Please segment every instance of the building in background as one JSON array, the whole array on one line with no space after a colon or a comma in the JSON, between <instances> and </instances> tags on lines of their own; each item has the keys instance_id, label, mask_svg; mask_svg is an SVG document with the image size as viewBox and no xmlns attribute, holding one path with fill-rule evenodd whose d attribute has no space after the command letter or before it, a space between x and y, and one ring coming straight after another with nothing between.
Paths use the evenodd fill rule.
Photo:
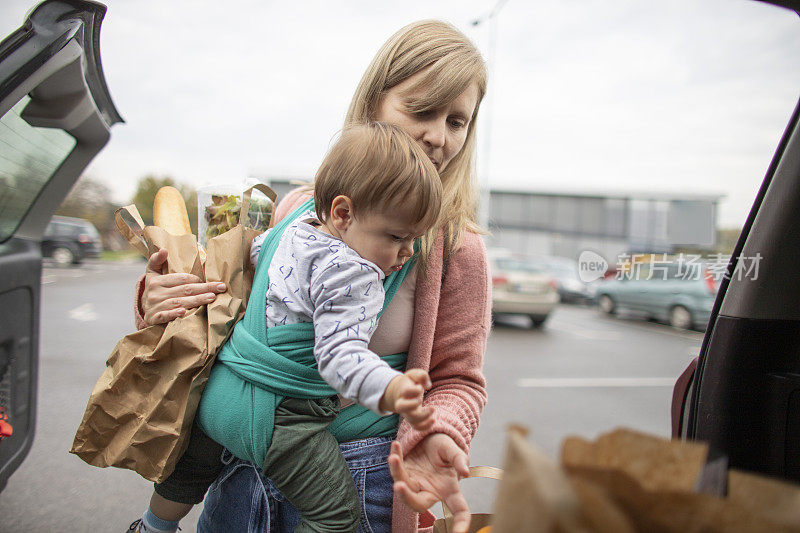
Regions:
<instances>
[{"instance_id":1,"label":"building in background","mask_svg":"<svg viewBox=\"0 0 800 533\"><path fill-rule=\"evenodd\" d=\"M631 193L607 194L587 194L498 190L490 191L489 210L489 232L487 247L502 248L526 254L558 256L577 259L582 251L591 250L600 254L612 263L623 253L674 253L678 248L711 249L716 245L716 226L717 210L721 195L659 194ZM278 177L250 176L271 185L280 198L304 181Z\"/></svg>"},{"instance_id":2,"label":"building in background","mask_svg":"<svg viewBox=\"0 0 800 533\"><path fill-rule=\"evenodd\" d=\"M252 173L248 176L248 182L255 180L266 184L272 188L277 195L278 201L282 200L287 193L303 185L311 185L313 177L309 178L278 177Z\"/></svg>"},{"instance_id":3,"label":"building in background","mask_svg":"<svg viewBox=\"0 0 800 533\"><path fill-rule=\"evenodd\" d=\"M717 210L721 195L660 194L626 193L601 195L597 194L555 193L492 190L490 194L489 229L492 234L487 241L489 246L538 254L577 258L584 249L599 253L613 263L615 258L626 253L673 253L679 248L712 249L716 244L716 226Z\"/></svg>"}]
</instances>

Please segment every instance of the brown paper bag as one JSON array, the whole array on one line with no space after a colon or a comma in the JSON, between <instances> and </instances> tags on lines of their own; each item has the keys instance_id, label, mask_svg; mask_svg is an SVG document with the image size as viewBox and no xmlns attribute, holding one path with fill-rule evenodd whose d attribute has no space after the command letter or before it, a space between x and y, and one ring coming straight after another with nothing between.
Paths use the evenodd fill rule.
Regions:
<instances>
[{"instance_id":1,"label":"brown paper bag","mask_svg":"<svg viewBox=\"0 0 800 533\"><path fill-rule=\"evenodd\" d=\"M507 449L503 467L505 474L499 489L494 508L493 533L544 533L601 531L612 533L626 533L635 531L630 522L602 492L589 484L575 486L569 476L543 453L527 441L527 430L519 426L510 426L509 431Z\"/></svg>"},{"instance_id":2,"label":"brown paper bag","mask_svg":"<svg viewBox=\"0 0 800 533\"><path fill-rule=\"evenodd\" d=\"M501 480L503 475L503 471L497 468L485 466L478 466L474 467L470 467L470 478L484 478L497 480ZM451 533L453 524L453 518L452 513L442 501L442 508L444 517L434 521L433 528L433 533ZM480 528L491 525L492 514L480 513L472 513L468 533L476 533Z\"/></svg>"},{"instance_id":3,"label":"brown paper bag","mask_svg":"<svg viewBox=\"0 0 800 533\"><path fill-rule=\"evenodd\" d=\"M173 236L159 227L145 226L133 205L117 211L117 227L130 243L146 257L161 248L168 249L168 273L189 272L206 281L223 281L229 290L219 295L213 303L193 310L165 325L151 326L126 336L117 344L107 362L105 370L93 389L70 451L91 465L102 467L112 466L134 470L145 478L160 483L170 474L186 447L193 418L217 351L231 333L235 323L243 316L252 284L253 271L249 257L250 244L259 232L244 226L252 189L259 189L275 203L276 195L269 187L259 184L243 193L239 224L227 232L209 240L204 263L198 253L197 240L194 235ZM133 224L126 223L121 216L128 213L134 220Z\"/></svg>"},{"instance_id":4,"label":"brown paper bag","mask_svg":"<svg viewBox=\"0 0 800 533\"><path fill-rule=\"evenodd\" d=\"M800 532L800 487L751 474L730 471L728 475L729 492L726 498L694 492L698 477L705 464L708 449L702 444L669 440L623 429L602 435L594 442L576 438L566 439L562 446L562 465L558 466L536 451L526 439L523 428L511 428L504 468L507 474L501 485L495 508L494 533L584 531L642 531L677 532L694 531L723 532Z\"/></svg>"},{"instance_id":5,"label":"brown paper bag","mask_svg":"<svg viewBox=\"0 0 800 533\"><path fill-rule=\"evenodd\" d=\"M681 531L692 530L729 532L742 531L800 531L800 523L782 520L778 512L789 508L779 504L771 509L757 503L757 490L744 489L743 478L734 473L736 489L725 498L694 492L707 458L707 446L700 443L670 440L625 429L619 429L601 436L593 442L573 437L564 441L562 449L562 463L572 479L598 486L622 509L639 530ZM785 483L782 494L796 494L799 490ZM751 478L774 487L775 482L753 474Z\"/></svg>"}]
</instances>

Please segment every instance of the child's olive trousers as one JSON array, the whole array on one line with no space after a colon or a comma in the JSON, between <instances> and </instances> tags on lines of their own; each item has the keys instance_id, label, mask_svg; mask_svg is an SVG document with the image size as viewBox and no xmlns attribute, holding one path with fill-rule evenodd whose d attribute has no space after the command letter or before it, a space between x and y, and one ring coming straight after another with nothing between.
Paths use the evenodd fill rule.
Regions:
<instances>
[{"instance_id":1,"label":"child's olive trousers","mask_svg":"<svg viewBox=\"0 0 800 533\"><path fill-rule=\"evenodd\" d=\"M264 473L278 488L282 495L300 511L302 520L294 532L299 533L313 532L320 533L356 532L360 518L360 504L356 488L338 444L328 428L340 411L338 397L311 400L286 398L276 407L273 437L263 467ZM161 483L155 485L155 491L167 500L195 505L202 501L207 490L220 473L222 446L211 439L195 424L192 430L187 450L178 462L172 474Z\"/></svg>"}]
</instances>

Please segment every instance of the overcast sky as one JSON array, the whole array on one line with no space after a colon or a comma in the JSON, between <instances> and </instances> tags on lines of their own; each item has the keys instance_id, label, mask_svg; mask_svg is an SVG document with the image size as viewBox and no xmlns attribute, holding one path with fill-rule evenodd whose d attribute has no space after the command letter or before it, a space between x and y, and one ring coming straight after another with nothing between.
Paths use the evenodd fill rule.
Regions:
<instances>
[{"instance_id":1,"label":"overcast sky","mask_svg":"<svg viewBox=\"0 0 800 533\"><path fill-rule=\"evenodd\" d=\"M403 24L423 18L440 18L453 23L474 40L492 64L489 93L481 111L479 171L492 187L527 190L711 193L724 195L717 223L724 227L742 225L800 92L800 22L792 12L750 0L509 0L496 17L497 39L493 54L489 47L489 24L472 27L471 21L490 12L497 0L313 1L309 2L161 0L107 0L108 10L101 34L102 59L111 94L126 123L115 126L110 143L86 171L110 185L118 202L129 200L139 177L151 172L198 186L214 183L239 183L252 174L311 178L343 118L359 77L380 45ZM34 1L2 0L0 13L3 35L20 25Z\"/></svg>"}]
</instances>

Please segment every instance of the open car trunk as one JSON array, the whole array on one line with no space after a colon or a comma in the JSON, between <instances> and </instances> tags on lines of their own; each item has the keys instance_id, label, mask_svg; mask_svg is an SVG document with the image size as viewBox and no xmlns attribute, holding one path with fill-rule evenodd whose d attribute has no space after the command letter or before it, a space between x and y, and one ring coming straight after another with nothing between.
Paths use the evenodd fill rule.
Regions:
<instances>
[{"instance_id":1,"label":"open car trunk","mask_svg":"<svg viewBox=\"0 0 800 533\"><path fill-rule=\"evenodd\" d=\"M709 442L712 455L727 455L731 466L800 482L800 126L798 122L800 108L796 106L777 149L732 256L726 277L721 284L694 373L690 369L678 384L673 401L673 435ZM800 1L770 2L798 12Z\"/></svg>"},{"instance_id":2,"label":"open car trunk","mask_svg":"<svg viewBox=\"0 0 800 533\"><path fill-rule=\"evenodd\" d=\"M98 3L78 0L47 0L32 11L24 25L0 43L0 215L0 393L0 414L13 433L0 441L0 489L23 460L33 441L36 417L41 269L41 239L48 222L86 166L108 141L110 126L122 121L108 93L100 61L99 34L106 7Z\"/></svg>"}]
</instances>

